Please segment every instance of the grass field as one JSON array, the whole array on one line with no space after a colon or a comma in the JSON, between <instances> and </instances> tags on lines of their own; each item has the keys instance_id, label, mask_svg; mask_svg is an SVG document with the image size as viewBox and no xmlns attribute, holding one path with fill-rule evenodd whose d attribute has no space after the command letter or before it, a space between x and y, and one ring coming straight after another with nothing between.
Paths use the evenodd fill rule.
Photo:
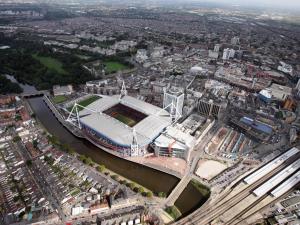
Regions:
<instances>
[{"instance_id":1,"label":"grass field","mask_svg":"<svg viewBox=\"0 0 300 225\"><path fill-rule=\"evenodd\" d=\"M102 63L104 64L106 73L111 73L123 70L128 69L128 66L125 65L116 61L107 61Z\"/></svg>"},{"instance_id":2,"label":"grass field","mask_svg":"<svg viewBox=\"0 0 300 225\"><path fill-rule=\"evenodd\" d=\"M136 121L128 117L118 113L117 113L114 115L111 116L123 123L131 127L133 127L136 123Z\"/></svg>"},{"instance_id":3,"label":"grass field","mask_svg":"<svg viewBox=\"0 0 300 225\"><path fill-rule=\"evenodd\" d=\"M85 107L89 105L102 97L99 96L92 96L82 101L78 102L78 104ZM70 111L72 110L73 106L69 107L68 106L67 110ZM82 107L78 107L78 111L84 110L83 109Z\"/></svg>"},{"instance_id":4,"label":"grass field","mask_svg":"<svg viewBox=\"0 0 300 225\"><path fill-rule=\"evenodd\" d=\"M49 69L58 72L56 73L64 74L68 74L68 72L67 71L63 69L63 64L58 60L54 58L50 57L46 57L37 55L38 54L33 54L32 57L37 60L42 64Z\"/></svg>"},{"instance_id":5,"label":"grass field","mask_svg":"<svg viewBox=\"0 0 300 225\"><path fill-rule=\"evenodd\" d=\"M58 96L53 97L53 102L57 104L61 103L67 100L67 97L66 97L62 95Z\"/></svg>"}]
</instances>

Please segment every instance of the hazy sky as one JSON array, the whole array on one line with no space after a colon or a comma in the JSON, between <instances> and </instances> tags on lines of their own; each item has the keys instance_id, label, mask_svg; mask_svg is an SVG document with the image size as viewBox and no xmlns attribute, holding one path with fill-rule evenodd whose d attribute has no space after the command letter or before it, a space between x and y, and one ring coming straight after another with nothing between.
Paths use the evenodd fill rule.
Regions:
<instances>
[{"instance_id":1,"label":"hazy sky","mask_svg":"<svg viewBox=\"0 0 300 225\"><path fill-rule=\"evenodd\" d=\"M300 8L300 0L194 0L197 1L216 2L234 4L248 5L267 6L279 7L288 8Z\"/></svg>"}]
</instances>

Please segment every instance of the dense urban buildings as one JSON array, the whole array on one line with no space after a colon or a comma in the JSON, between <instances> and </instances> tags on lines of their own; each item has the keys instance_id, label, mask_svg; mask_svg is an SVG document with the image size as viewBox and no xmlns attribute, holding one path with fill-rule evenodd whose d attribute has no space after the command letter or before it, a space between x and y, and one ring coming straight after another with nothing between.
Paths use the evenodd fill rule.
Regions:
<instances>
[{"instance_id":1,"label":"dense urban buildings","mask_svg":"<svg viewBox=\"0 0 300 225\"><path fill-rule=\"evenodd\" d=\"M295 2L293 8L273 2L273 7L262 7L260 2L250 7L243 4L236 5L197 1L107 1L78 0L24 1L15 0L0 2L0 224L56 224L101 224L105 225L174 224L232 224L300 224L300 174L300 53L299 6Z\"/></svg>"}]
</instances>

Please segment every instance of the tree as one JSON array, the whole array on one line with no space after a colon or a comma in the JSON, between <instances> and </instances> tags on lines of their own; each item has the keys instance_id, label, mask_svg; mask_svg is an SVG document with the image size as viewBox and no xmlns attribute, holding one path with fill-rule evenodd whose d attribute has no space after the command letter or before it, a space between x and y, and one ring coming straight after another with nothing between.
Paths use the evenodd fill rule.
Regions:
<instances>
[{"instance_id":1,"label":"tree","mask_svg":"<svg viewBox=\"0 0 300 225\"><path fill-rule=\"evenodd\" d=\"M158 195L158 197L163 198L167 197L166 196L166 193L164 192L159 192Z\"/></svg>"},{"instance_id":2,"label":"tree","mask_svg":"<svg viewBox=\"0 0 300 225\"><path fill-rule=\"evenodd\" d=\"M18 135L13 138L13 142L17 142L21 140L21 139Z\"/></svg>"},{"instance_id":3,"label":"tree","mask_svg":"<svg viewBox=\"0 0 300 225\"><path fill-rule=\"evenodd\" d=\"M127 180L120 180L119 183L121 184L125 184L125 186L127 182L125 181Z\"/></svg>"},{"instance_id":4,"label":"tree","mask_svg":"<svg viewBox=\"0 0 300 225\"><path fill-rule=\"evenodd\" d=\"M86 156L84 155L80 155L79 158L80 161L84 162L86 160Z\"/></svg>"},{"instance_id":5,"label":"tree","mask_svg":"<svg viewBox=\"0 0 300 225\"><path fill-rule=\"evenodd\" d=\"M90 157L88 157L87 156L86 161L85 163L91 166L94 164L94 163Z\"/></svg>"},{"instance_id":6,"label":"tree","mask_svg":"<svg viewBox=\"0 0 300 225\"><path fill-rule=\"evenodd\" d=\"M137 193L138 193L138 189L140 189L138 187L134 187L133 191Z\"/></svg>"},{"instance_id":7,"label":"tree","mask_svg":"<svg viewBox=\"0 0 300 225\"><path fill-rule=\"evenodd\" d=\"M0 94L5 94L16 93L20 93L22 92L22 88L19 85L19 84L11 82L10 80L5 77L1 75L0 76Z\"/></svg>"},{"instance_id":8,"label":"tree","mask_svg":"<svg viewBox=\"0 0 300 225\"><path fill-rule=\"evenodd\" d=\"M23 119L22 118L18 113L15 117L15 121L19 121Z\"/></svg>"},{"instance_id":9,"label":"tree","mask_svg":"<svg viewBox=\"0 0 300 225\"><path fill-rule=\"evenodd\" d=\"M101 172L101 173L105 171L105 166L103 165L98 165L97 167L97 171Z\"/></svg>"},{"instance_id":10,"label":"tree","mask_svg":"<svg viewBox=\"0 0 300 225\"><path fill-rule=\"evenodd\" d=\"M53 136L49 135L47 137L49 142L54 145L59 145L60 143L60 142L56 136L52 135Z\"/></svg>"},{"instance_id":11,"label":"tree","mask_svg":"<svg viewBox=\"0 0 300 225\"><path fill-rule=\"evenodd\" d=\"M282 111L279 111L275 113L275 117L278 119L282 119L283 118L283 114Z\"/></svg>"},{"instance_id":12,"label":"tree","mask_svg":"<svg viewBox=\"0 0 300 225\"><path fill-rule=\"evenodd\" d=\"M32 143L35 149L36 147L37 149L38 143L38 142L35 138L35 141L34 139Z\"/></svg>"},{"instance_id":13,"label":"tree","mask_svg":"<svg viewBox=\"0 0 300 225\"><path fill-rule=\"evenodd\" d=\"M147 191L149 192L146 192L146 195L148 198L153 197L153 193L151 191Z\"/></svg>"},{"instance_id":14,"label":"tree","mask_svg":"<svg viewBox=\"0 0 300 225\"><path fill-rule=\"evenodd\" d=\"M119 176L115 174L110 176L112 177L111 178L115 180L118 180Z\"/></svg>"},{"instance_id":15,"label":"tree","mask_svg":"<svg viewBox=\"0 0 300 225\"><path fill-rule=\"evenodd\" d=\"M136 185L132 182L127 185L131 188L130 189L134 190L132 189L134 189Z\"/></svg>"},{"instance_id":16,"label":"tree","mask_svg":"<svg viewBox=\"0 0 300 225\"><path fill-rule=\"evenodd\" d=\"M15 196L13 198L14 203L15 202L17 202L21 199L19 195Z\"/></svg>"},{"instance_id":17,"label":"tree","mask_svg":"<svg viewBox=\"0 0 300 225\"><path fill-rule=\"evenodd\" d=\"M26 163L27 166L31 167L32 165L32 160L27 160Z\"/></svg>"},{"instance_id":18,"label":"tree","mask_svg":"<svg viewBox=\"0 0 300 225\"><path fill-rule=\"evenodd\" d=\"M74 156L76 152L75 151L73 148L69 148L69 154L73 156Z\"/></svg>"},{"instance_id":19,"label":"tree","mask_svg":"<svg viewBox=\"0 0 300 225\"><path fill-rule=\"evenodd\" d=\"M138 189L138 193L143 193L144 192L144 188L143 187L139 187Z\"/></svg>"}]
</instances>

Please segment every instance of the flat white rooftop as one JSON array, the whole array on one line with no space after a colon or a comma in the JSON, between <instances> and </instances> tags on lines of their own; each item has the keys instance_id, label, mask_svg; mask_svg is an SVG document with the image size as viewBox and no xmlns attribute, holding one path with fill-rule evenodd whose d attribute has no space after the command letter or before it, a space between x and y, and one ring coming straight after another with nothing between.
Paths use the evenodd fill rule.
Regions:
<instances>
[{"instance_id":1,"label":"flat white rooftop","mask_svg":"<svg viewBox=\"0 0 300 225\"><path fill-rule=\"evenodd\" d=\"M293 148L289 150L286 152L265 165L244 179L244 182L248 184L252 184L254 183L281 165L287 160L291 157L300 152L300 151L298 148L294 147Z\"/></svg>"},{"instance_id":2,"label":"flat white rooftop","mask_svg":"<svg viewBox=\"0 0 300 225\"><path fill-rule=\"evenodd\" d=\"M300 182L300 171L299 171L291 177L279 186L274 190L271 193L272 196L277 198L279 197L288 191Z\"/></svg>"},{"instance_id":3,"label":"flat white rooftop","mask_svg":"<svg viewBox=\"0 0 300 225\"><path fill-rule=\"evenodd\" d=\"M300 159L299 159L281 171L270 179L266 181L266 182L252 192L257 196L260 197L264 195L269 192L273 188L279 184L295 172L300 168Z\"/></svg>"}]
</instances>

